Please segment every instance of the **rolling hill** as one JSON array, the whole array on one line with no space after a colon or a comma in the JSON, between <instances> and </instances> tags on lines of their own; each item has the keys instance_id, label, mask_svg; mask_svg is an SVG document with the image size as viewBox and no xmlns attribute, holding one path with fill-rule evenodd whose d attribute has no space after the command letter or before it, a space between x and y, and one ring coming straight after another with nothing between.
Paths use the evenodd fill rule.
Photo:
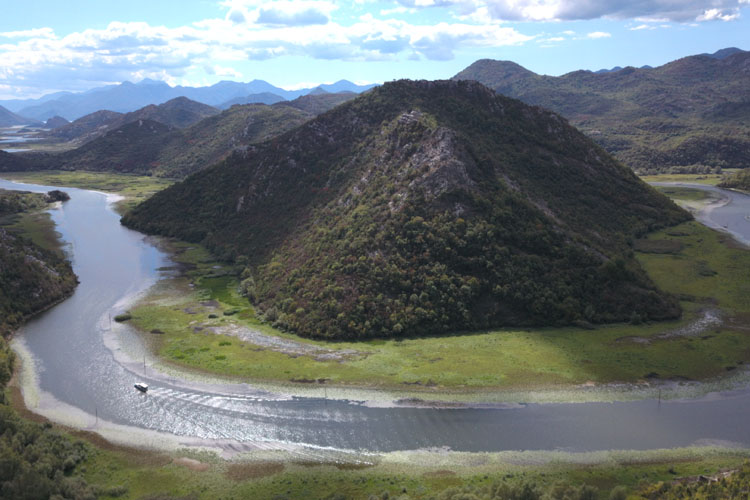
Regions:
<instances>
[{"instance_id":1,"label":"rolling hill","mask_svg":"<svg viewBox=\"0 0 750 500\"><path fill-rule=\"evenodd\" d=\"M285 99L275 94L268 92L253 94L233 98L222 103L216 106L220 109L224 110L229 108L234 105L253 104L273 104L285 101Z\"/></svg>"},{"instance_id":2,"label":"rolling hill","mask_svg":"<svg viewBox=\"0 0 750 500\"><path fill-rule=\"evenodd\" d=\"M475 82L424 82L398 81L383 85L269 141L234 153L221 163L197 173L153 196L126 215L121 222L138 230L204 243L219 255L247 263L242 287L269 322L304 336L334 338L417 335L515 325L559 325L572 323L674 318L681 313L677 301L656 289L633 257L628 242L646 232L691 218L556 114L497 94Z\"/></svg>"},{"instance_id":3,"label":"rolling hill","mask_svg":"<svg viewBox=\"0 0 750 500\"><path fill-rule=\"evenodd\" d=\"M529 104L542 106L559 113L627 165L642 173L665 171L696 171L724 167L745 168L750 162L750 52L733 49L725 49L716 53L686 57L655 68L627 68L601 73L577 71L558 77L538 75L510 61L479 60L456 75L456 80L476 80L503 94L517 98Z\"/></svg>"},{"instance_id":4,"label":"rolling hill","mask_svg":"<svg viewBox=\"0 0 750 500\"><path fill-rule=\"evenodd\" d=\"M6 158L0 157L0 169L7 165L4 171L17 170L51 169L107 171L153 175L165 177L180 178L218 162L237 149L244 149L252 144L264 141L298 126L317 115L357 95L352 93L303 96L293 101L286 101L270 106L260 104L236 105L223 112L183 98L175 99L159 106L150 106L133 113L123 114L100 112L87 116L50 133L65 138L81 133L75 141L84 143L75 149L54 155L46 154L10 155ZM191 109L195 106L209 116L185 128L176 127L186 107ZM195 119L196 112L190 118Z\"/></svg>"}]
</instances>

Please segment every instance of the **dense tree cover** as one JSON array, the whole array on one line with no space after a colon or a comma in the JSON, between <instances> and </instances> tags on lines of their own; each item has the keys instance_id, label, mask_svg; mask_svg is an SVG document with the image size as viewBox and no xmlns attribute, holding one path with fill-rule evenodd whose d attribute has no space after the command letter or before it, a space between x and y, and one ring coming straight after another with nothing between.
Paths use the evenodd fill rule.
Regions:
<instances>
[{"instance_id":1,"label":"dense tree cover","mask_svg":"<svg viewBox=\"0 0 750 500\"><path fill-rule=\"evenodd\" d=\"M47 424L41 424L21 419L12 409L2 393L0 393L0 498L11 500L46 500L52 498L59 498L80 500L97 498L95 491L76 472L76 468L88 455L88 447L84 442L74 440ZM10 359L0 359L3 371L9 370ZM8 350L4 340L0 339L3 351Z\"/></svg>"},{"instance_id":2,"label":"dense tree cover","mask_svg":"<svg viewBox=\"0 0 750 500\"><path fill-rule=\"evenodd\" d=\"M280 102L276 105L277 107L288 106L296 108L310 113L316 115L323 113L345 102L357 97L358 94L351 92L339 92L337 93L328 93L308 94L297 98L293 100Z\"/></svg>"},{"instance_id":3,"label":"dense tree cover","mask_svg":"<svg viewBox=\"0 0 750 500\"><path fill-rule=\"evenodd\" d=\"M36 164L26 158L19 155L0 150L0 172L26 171L35 168Z\"/></svg>"},{"instance_id":4,"label":"dense tree cover","mask_svg":"<svg viewBox=\"0 0 750 500\"><path fill-rule=\"evenodd\" d=\"M28 210L40 209L46 206L46 201L44 195L29 192L8 190L0 189L0 217L19 213Z\"/></svg>"},{"instance_id":5,"label":"dense tree cover","mask_svg":"<svg viewBox=\"0 0 750 500\"><path fill-rule=\"evenodd\" d=\"M248 263L242 289L276 325L306 336L338 338L426 334L509 325L544 325L670 318L679 315L678 302L655 289L631 254L629 240L651 230L687 220L690 216L644 183L557 115L496 94L475 82L397 82L379 87L290 132L187 179L152 197L123 218L124 224L146 231L205 243L220 256Z\"/></svg>"},{"instance_id":6,"label":"dense tree cover","mask_svg":"<svg viewBox=\"0 0 750 500\"><path fill-rule=\"evenodd\" d=\"M449 488L437 495L433 500L596 500L600 497L597 489L587 485L573 486L566 483L559 483L544 489L529 483L521 485L511 485L504 483L496 483L487 487L466 486Z\"/></svg>"},{"instance_id":7,"label":"dense tree cover","mask_svg":"<svg viewBox=\"0 0 750 500\"><path fill-rule=\"evenodd\" d=\"M688 481L661 482L643 486L638 493L637 498L652 500L681 500L686 499L703 500L726 499L745 499L750 498L750 462L746 462L739 470L727 475L722 473L717 477L703 477Z\"/></svg>"},{"instance_id":8,"label":"dense tree cover","mask_svg":"<svg viewBox=\"0 0 750 500\"><path fill-rule=\"evenodd\" d=\"M27 317L68 296L76 286L77 280L69 263L59 254L39 247L27 240L0 227L0 317L2 321L0 328L0 334L6 335ZM46 195L0 190L0 216L5 216L26 210L42 208L48 201ZM64 193L58 192L54 197L59 199Z\"/></svg>"},{"instance_id":9,"label":"dense tree cover","mask_svg":"<svg viewBox=\"0 0 750 500\"><path fill-rule=\"evenodd\" d=\"M719 187L734 189L750 192L750 169L744 169L728 176L723 179L721 183L719 183Z\"/></svg>"},{"instance_id":10,"label":"dense tree cover","mask_svg":"<svg viewBox=\"0 0 750 500\"><path fill-rule=\"evenodd\" d=\"M698 165L714 168L744 168L750 159L750 99L750 80L747 74L750 52L728 51L721 58L702 55L687 57L656 68L628 68L606 73L575 71L559 77L539 75L508 61L479 60L453 78L476 80L502 93L555 111L566 117L624 163L642 173L664 172L671 168Z\"/></svg>"}]
</instances>

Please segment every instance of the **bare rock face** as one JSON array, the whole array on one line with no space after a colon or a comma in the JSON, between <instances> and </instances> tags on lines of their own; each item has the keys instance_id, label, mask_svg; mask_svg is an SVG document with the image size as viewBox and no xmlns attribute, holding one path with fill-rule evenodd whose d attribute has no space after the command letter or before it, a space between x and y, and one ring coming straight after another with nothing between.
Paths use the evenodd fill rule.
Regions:
<instances>
[{"instance_id":1,"label":"bare rock face","mask_svg":"<svg viewBox=\"0 0 750 500\"><path fill-rule=\"evenodd\" d=\"M227 258L244 257L252 284L250 295L269 322L302 335L335 338L426 334L509 325L550 325L627 320L634 311L651 320L679 316L678 301L656 290L631 254L628 241L640 233L686 220L690 216L646 185L558 115L499 95L475 82L398 82L388 83L289 132L193 176L153 197L122 219L126 226L201 242Z\"/></svg>"}]
</instances>

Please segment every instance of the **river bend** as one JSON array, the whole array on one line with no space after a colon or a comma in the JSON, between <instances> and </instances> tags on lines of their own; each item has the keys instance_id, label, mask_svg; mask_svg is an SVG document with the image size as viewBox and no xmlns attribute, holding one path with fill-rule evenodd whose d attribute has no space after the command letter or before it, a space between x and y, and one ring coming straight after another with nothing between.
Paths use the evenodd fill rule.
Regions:
<instances>
[{"instance_id":1,"label":"river bend","mask_svg":"<svg viewBox=\"0 0 750 500\"><path fill-rule=\"evenodd\" d=\"M146 429L186 440L257 445L286 445L380 452L445 447L460 451L541 450L587 451L617 449L650 449L712 443L730 443L750 448L750 390L710 394L699 399L662 401L648 400L608 403L526 404L499 408L438 409L434 408L372 407L355 402L308 398L279 398L245 385L196 386L143 370L139 363L123 363L107 341L110 315L119 312L122 301L151 287L171 261L143 235L122 227L105 194L65 187L72 199L50 213L67 247L80 284L71 298L30 321L18 334L17 345L33 368L36 403L27 396L27 403L36 411L53 415L74 410L81 416L80 427L113 423L127 430ZM732 232L745 241L750 241L750 196L718 190L731 201L709 213L716 226ZM47 192L54 187L12 183L0 179L0 188ZM132 389L135 381L144 381L152 387L145 395ZM124 341L138 343L136 337Z\"/></svg>"}]
</instances>

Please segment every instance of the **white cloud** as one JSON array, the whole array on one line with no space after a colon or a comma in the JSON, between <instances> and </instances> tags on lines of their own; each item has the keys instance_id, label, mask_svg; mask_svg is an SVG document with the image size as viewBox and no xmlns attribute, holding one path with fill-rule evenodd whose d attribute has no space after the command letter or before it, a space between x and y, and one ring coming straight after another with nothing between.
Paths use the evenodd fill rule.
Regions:
<instances>
[{"instance_id":1,"label":"white cloud","mask_svg":"<svg viewBox=\"0 0 750 500\"><path fill-rule=\"evenodd\" d=\"M5 38L47 38L52 39L56 38L56 36L53 29L48 27L34 29L18 31L0 32L0 37Z\"/></svg>"},{"instance_id":2,"label":"white cloud","mask_svg":"<svg viewBox=\"0 0 750 500\"><path fill-rule=\"evenodd\" d=\"M486 13L486 20L525 21L581 20L604 18L609 19L627 19L683 22L721 20L727 21L735 19L739 16L739 7L750 4L750 0L396 0L402 5L409 7L448 7L457 9L461 15L468 16L480 12Z\"/></svg>"},{"instance_id":3,"label":"white cloud","mask_svg":"<svg viewBox=\"0 0 750 500\"><path fill-rule=\"evenodd\" d=\"M629 28L629 30L633 31L644 30L653 30L657 28L653 25L643 24L637 26Z\"/></svg>"},{"instance_id":4,"label":"white cloud","mask_svg":"<svg viewBox=\"0 0 750 500\"><path fill-rule=\"evenodd\" d=\"M265 25L288 26L301 26L321 24L327 24L330 20L331 13L337 9L336 3L325 0L276 0L268 1L246 0L225 0L222 5L229 8L226 19L236 23L253 23Z\"/></svg>"},{"instance_id":5,"label":"white cloud","mask_svg":"<svg viewBox=\"0 0 750 500\"><path fill-rule=\"evenodd\" d=\"M409 8L402 6L398 6L393 8L380 10L380 16L389 16L395 14L413 13L417 10L413 8Z\"/></svg>"},{"instance_id":6,"label":"white cloud","mask_svg":"<svg viewBox=\"0 0 750 500\"><path fill-rule=\"evenodd\" d=\"M242 78L242 74L234 69L234 68L217 65L212 66L205 66L205 72L210 75L214 75L225 78L238 79Z\"/></svg>"},{"instance_id":7,"label":"white cloud","mask_svg":"<svg viewBox=\"0 0 750 500\"><path fill-rule=\"evenodd\" d=\"M268 59L283 56L299 56L327 60L374 61L421 58L435 60L451 60L456 50L474 47L498 47L521 44L533 38L512 28L493 24L474 24L465 22L441 23L430 25L414 24L398 19L382 19L368 14L346 26L329 18L327 24L316 24L301 18L264 18L262 9L273 8L280 12L295 2L254 2L250 0L231 0L225 4L228 14L223 18L202 20L187 26L174 27L154 26L141 22L114 22L102 29L90 29L55 38L54 33L47 29L27 33L0 45L0 85L22 86L27 94L39 93L37 89L53 90L60 89L78 90L119 81L149 78L178 82L206 75L243 79L242 75L233 68L237 62ZM305 8L315 5L330 16L333 11L328 2L301 2L296 11L284 10L288 14L308 12Z\"/></svg>"},{"instance_id":8,"label":"white cloud","mask_svg":"<svg viewBox=\"0 0 750 500\"><path fill-rule=\"evenodd\" d=\"M608 38L612 36L610 33L606 32L596 31L597 32L592 32L587 34L587 37L593 39Z\"/></svg>"},{"instance_id":9,"label":"white cloud","mask_svg":"<svg viewBox=\"0 0 750 500\"><path fill-rule=\"evenodd\" d=\"M696 18L697 21L709 21L714 20L731 21L737 19L739 16L739 11L737 10L720 9L716 8L712 8L704 11L701 15Z\"/></svg>"}]
</instances>

